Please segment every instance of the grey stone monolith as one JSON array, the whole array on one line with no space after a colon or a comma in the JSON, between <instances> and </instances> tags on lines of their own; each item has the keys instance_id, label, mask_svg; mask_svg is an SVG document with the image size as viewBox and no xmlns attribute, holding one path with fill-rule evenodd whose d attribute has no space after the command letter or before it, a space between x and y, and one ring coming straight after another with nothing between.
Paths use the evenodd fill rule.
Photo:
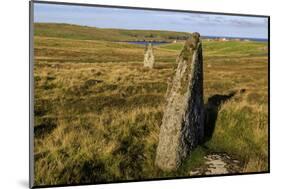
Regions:
<instances>
[{"instance_id":1,"label":"grey stone monolith","mask_svg":"<svg viewBox=\"0 0 281 189\"><path fill-rule=\"evenodd\" d=\"M169 171L177 169L181 164L182 160L186 158L190 154L191 150L199 144L199 142L203 140L204 132L204 113L203 90L203 65L202 46L199 33L193 33L186 42L178 58L177 59L178 65L173 77L168 88L166 96L167 100L161 125L155 163L160 169Z\"/></svg>"},{"instance_id":2,"label":"grey stone monolith","mask_svg":"<svg viewBox=\"0 0 281 189\"><path fill-rule=\"evenodd\" d=\"M146 46L144 54L144 67L147 67L152 69L154 67L155 61L153 50L153 47L151 43L150 43L147 45Z\"/></svg>"}]
</instances>

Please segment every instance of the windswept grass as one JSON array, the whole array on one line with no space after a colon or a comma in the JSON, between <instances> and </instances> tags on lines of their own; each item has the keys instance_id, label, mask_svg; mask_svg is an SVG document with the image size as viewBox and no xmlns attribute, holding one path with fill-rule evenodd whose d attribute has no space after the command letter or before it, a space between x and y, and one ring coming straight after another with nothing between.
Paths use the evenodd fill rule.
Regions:
<instances>
[{"instance_id":1,"label":"windswept grass","mask_svg":"<svg viewBox=\"0 0 281 189\"><path fill-rule=\"evenodd\" d=\"M56 36L41 37L46 35L39 30L35 38L35 68L34 72L35 88L35 144L34 148L35 160L35 185L68 184L158 178L180 176L188 176L190 170L203 164L204 160L204 155L210 152L224 152L236 157L242 162L245 172L268 171L267 153L268 147L268 102L267 85L268 71L266 43L246 42L203 42L204 54L204 99L207 105L209 100L228 96L233 90L236 94L224 101L217 101L209 110L214 128L206 128L210 136L202 145L198 147L176 172L162 172L154 166L155 154L158 141L158 136L165 104L165 96L167 85L167 80L173 73L176 57L182 45L178 44L161 45L155 48L156 58L156 68L151 70L143 67L143 46L96 40L85 40L83 36L85 28L81 28L81 36L74 32L66 37Z\"/></svg>"}]
</instances>

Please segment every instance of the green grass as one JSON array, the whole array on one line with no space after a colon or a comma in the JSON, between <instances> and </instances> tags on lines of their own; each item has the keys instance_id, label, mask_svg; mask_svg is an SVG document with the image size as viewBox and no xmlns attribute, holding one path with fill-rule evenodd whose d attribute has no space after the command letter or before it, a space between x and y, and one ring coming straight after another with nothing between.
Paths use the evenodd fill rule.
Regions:
<instances>
[{"instance_id":1,"label":"green grass","mask_svg":"<svg viewBox=\"0 0 281 189\"><path fill-rule=\"evenodd\" d=\"M268 74L266 43L248 42L233 42L203 41L204 65L204 97L205 103L215 95L226 95L233 91L246 89L244 93L240 93L219 105L214 131L211 138L194 150L177 171L171 172L164 172L155 167L154 163L159 131L165 105L165 95L167 87L167 79L171 76L176 65L175 60L183 43L162 45L155 47L156 61L156 68L151 70L143 67L143 54L144 50L142 46L98 40L89 38L90 34L85 31L92 31L92 28L63 25L65 31L70 27L75 28L70 35L58 36L59 31L53 31L58 25L38 25L42 28L35 33L35 64L34 69L35 91L35 139L34 143L35 163L35 185L68 184L138 179L145 179L182 176L188 176L190 170L202 165L204 161L203 157L210 152L224 152L238 158L243 164L243 172L255 172L268 170L267 154L268 112L267 80ZM46 38L48 30L53 30Z\"/></svg>"},{"instance_id":2,"label":"green grass","mask_svg":"<svg viewBox=\"0 0 281 189\"><path fill-rule=\"evenodd\" d=\"M34 26L36 36L48 37L65 38L71 39L88 40L93 40L116 41L137 41L148 40L167 41L171 41L175 39L187 39L188 34L184 32L160 31L156 30L149 31L151 30L136 30L114 29L103 29L94 27L82 26L66 24L42 23L35 23Z\"/></svg>"},{"instance_id":3,"label":"green grass","mask_svg":"<svg viewBox=\"0 0 281 189\"><path fill-rule=\"evenodd\" d=\"M222 56L240 57L259 56L267 56L267 49L264 42L241 41L228 41L224 42L212 41L205 41L204 39L203 47L205 51L204 52L204 56L209 56L213 57ZM169 44L163 45L160 47L166 49L170 50L179 51L181 50L183 44L179 43L175 44Z\"/></svg>"}]
</instances>

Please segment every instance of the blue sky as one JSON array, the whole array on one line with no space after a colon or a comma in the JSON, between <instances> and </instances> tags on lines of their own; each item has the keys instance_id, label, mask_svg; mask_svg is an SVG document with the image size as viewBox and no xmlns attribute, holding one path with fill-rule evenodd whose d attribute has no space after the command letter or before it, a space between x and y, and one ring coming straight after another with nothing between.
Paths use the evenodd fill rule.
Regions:
<instances>
[{"instance_id":1,"label":"blue sky","mask_svg":"<svg viewBox=\"0 0 281 189\"><path fill-rule=\"evenodd\" d=\"M162 30L188 32L199 32L203 35L214 36L244 37L253 38L267 38L268 34L268 27L267 18L259 17L234 16L218 15L209 14L189 13L162 11L146 10L126 9L114 8L92 7L68 5L48 4L35 3L34 14L34 18L35 22L62 23L66 23L104 28L138 29L151 30Z\"/></svg>"}]
</instances>

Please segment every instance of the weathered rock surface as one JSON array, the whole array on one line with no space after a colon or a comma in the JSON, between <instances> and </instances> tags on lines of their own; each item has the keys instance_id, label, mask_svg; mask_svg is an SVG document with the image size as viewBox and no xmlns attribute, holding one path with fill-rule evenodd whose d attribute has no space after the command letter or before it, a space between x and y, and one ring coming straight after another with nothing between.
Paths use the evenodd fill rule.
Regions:
<instances>
[{"instance_id":1,"label":"weathered rock surface","mask_svg":"<svg viewBox=\"0 0 281 189\"><path fill-rule=\"evenodd\" d=\"M209 154L204 157L205 163L200 167L196 168L189 172L189 175L192 176L213 175L230 174L238 173L240 173L243 171L243 167L240 161L236 159L232 158L232 157L225 153L211 153L213 154Z\"/></svg>"},{"instance_id":2,"label":"weathered rock surface","mask_svg":"<svg viewBox=\"0 0 281 189\"><path fill-rule=\"evenodd\" d=\"M144 54L144 67L153 68L155 63L154 53L153 52L153 48L151 43L150 43L147 45L146 46Z\"/></svg>"},{"instance_id":3,"label":"weathered rock surface","mask_svg":"<svg viewBox=\"0 0 281 189\"><path fill-rule=\"evenodd\" d=\"M203 139L204 131L204 120L203 83L203 64L202 47L199 33L193 33L191 37L186 42L177 60L178 64L175 74L168 88L167 95L166 93L167 102L162 121L159 138L155 163L161 170L173 170L177 169L181 162L199 142Z\"/></svg>"}]
</instances>

